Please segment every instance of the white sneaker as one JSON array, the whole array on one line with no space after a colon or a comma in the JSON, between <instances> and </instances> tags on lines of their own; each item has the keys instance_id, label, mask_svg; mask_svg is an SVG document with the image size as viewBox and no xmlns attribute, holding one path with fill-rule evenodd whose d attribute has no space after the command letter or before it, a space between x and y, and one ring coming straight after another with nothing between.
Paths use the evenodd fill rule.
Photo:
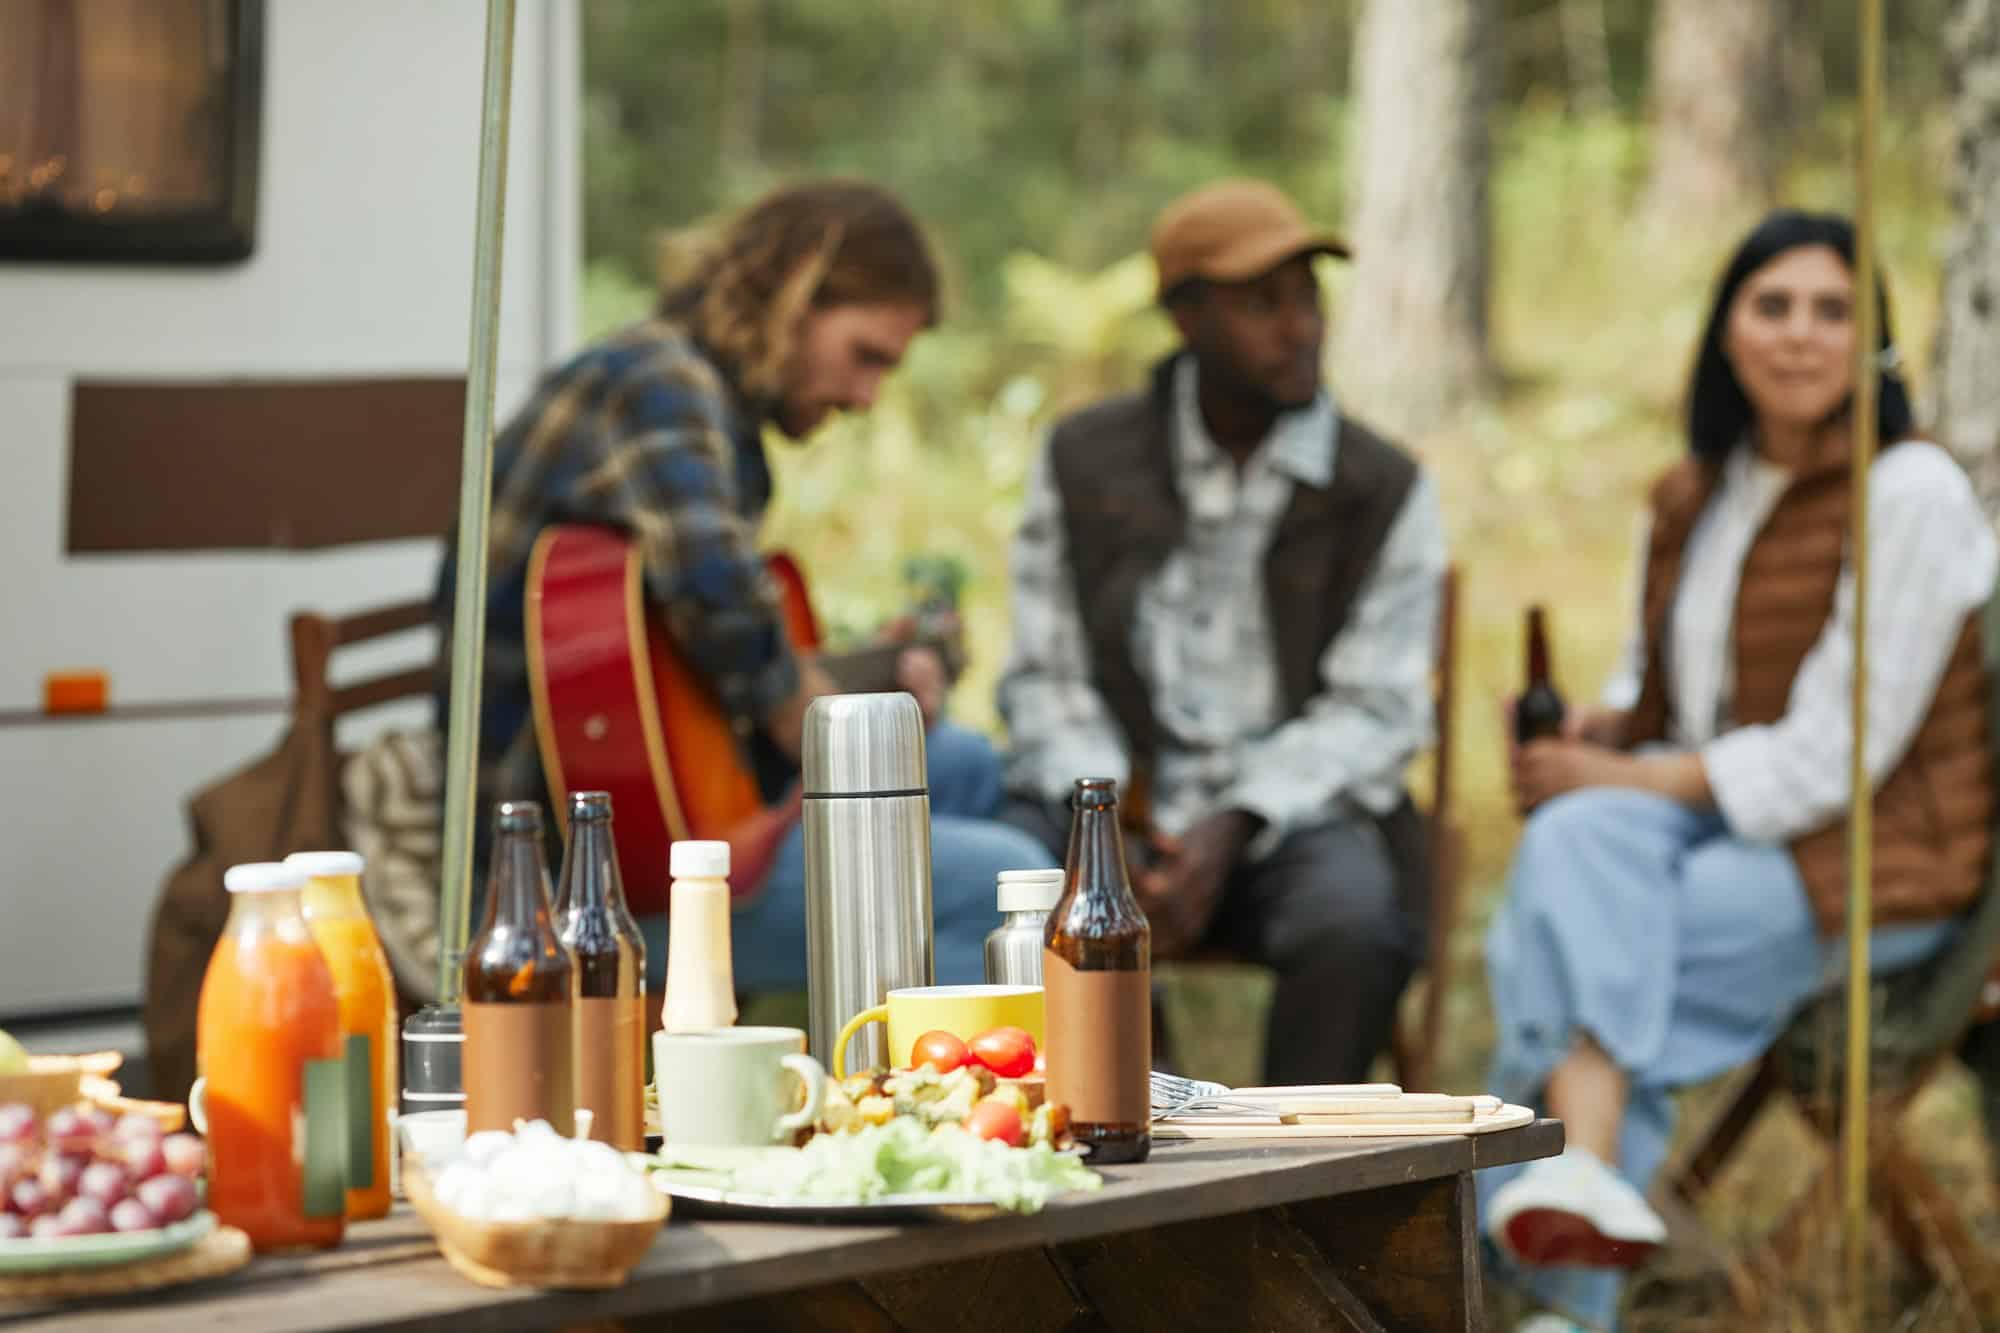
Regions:
<instances>
[{"instance_id":1,"label":"white sneaker","mask_svg":"<svg viewBox=\"0 0 2000 1333\"><path fill-rule=\"evenodd\" d=\"M1558 1157L1535 1161L1495 1193L1488 1211L1487 1232L1500 1248L1524 1266L1535 1268L1562 1266L1631 1269L1643 1264L1666 1239L1666 1224L1628 1181L1588 1151L1570 1146Z\"/></svg>"},{"instance_id":2,"label":"white sneaker","mask_svg":"<svg viewBox=\"0 0 2000 1333\"><path fill-rule=\"evenodd\" d=\"M1513 1333L1590 1333L1586 1326L1563 1316L1545 1311L1534 1314L1514 1326Z\"/></svg>"}]
</instances>

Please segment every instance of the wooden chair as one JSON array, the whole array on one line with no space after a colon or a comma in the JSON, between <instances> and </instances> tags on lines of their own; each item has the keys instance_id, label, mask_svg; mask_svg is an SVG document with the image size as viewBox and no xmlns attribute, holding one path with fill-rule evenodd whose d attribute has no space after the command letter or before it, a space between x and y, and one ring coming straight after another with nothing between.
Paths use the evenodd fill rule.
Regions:
<instances>
[{"instance_id":1,"label":"wooden chair","mask_svg":"<svg viewBox=\"0 0 2000 1333\"><path fill-rule=\"evenodd\" d=\"M1430 876L1426 962L1404 994L1391 1039L1390 1054L1399 1084L1409 1090L1431 1090L1453 970L1451 939L1457 920L1464 836L1452 813L1453 749L1458 571L1452 566L1443 576L1431 679L1436 735L1430 758L1430 797L1426 811ZM1203 950L1182 961L1183 968L1242 961L1223 950Z\"/></svg>"},{"instance_id":2,"label":"wooden chair","mask_svg":"<svg viewBox=\"0 0 2000 1333\"><path fill-rule=\"evenodd\" d=\"M333 739L339 720L393 702L432 695L440 681L440 662L434 651L418 664L376 674L348 684L333 685L332 663L336 652L363 644L377 644L432 625L435 613L428 599L419 599L335 618L312 612L295 613L289 621L294 685L294 726L322 728L325 753L342 760ZM406 1015L421 999L399 989L399 1009ZM338 794L340 788L336 772L329 789Z\"/></svg>"},{"instance_id":3,"label":"wooden chair","mask_svg":"<svg viewBox=\"0 0 2000 1333\"><path fill-rule=\"evenodd\" d=\"M1952 1057L1975 1022L1995 1017L1983 992L2000 956L2000 855L1995 856L1984 896L1953 943L1932 963L1876 980L1871 986L1870 1198L1904 1257L1931 1280L1954 1273L1990 1317L2000 1317L2000 1265L1980 1249L1956 1202L1930 1175L1901 1133L1902 1113ZM1669 1211L1686 1217L1716 1180L1765 1108L1788 1096L1830 1151L1838 1146L1845 1071L1845 993L1837 988L1814 1000L1795 1017L1760 1062L1741 1077L1724 1102L1665 1171L1656 1190ZM1838 1168L1832 1159L1770 1238L1769 1258L1794 1260L1810 1221L1838 1215ZM1989 722L1995 759L2000 762L2000 597L1982 612L1982 634L1989 671ZM1740 1296L1747 1290L1741 1266L1730 1274Z\"/></svg>"},{"instance_id":4,"label":"wooden chair","mask_svg":"<svg viewBox=\"0 0 2000 1333\"><path fill-rule=\"evenodd\" d=\"M297 719L311 718L330 730L338 719L382 704L433 693L438 681L436 660L338 687L331 682L331 660L337 649L381 639L431 625L434 611L428 600L414 600L338 618L307 612L297 613L289 620L295 690L294 713Z\"/></svg>"}]
</instances>

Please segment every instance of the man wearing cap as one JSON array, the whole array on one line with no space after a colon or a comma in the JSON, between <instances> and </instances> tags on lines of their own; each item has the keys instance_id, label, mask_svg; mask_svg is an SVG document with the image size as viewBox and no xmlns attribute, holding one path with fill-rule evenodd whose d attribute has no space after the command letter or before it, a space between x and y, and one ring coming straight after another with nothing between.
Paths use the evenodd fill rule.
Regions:
<instances>
[{"instance_id":1,"label":"man wearing cap","mask_svg":"<svg viewBox=\"0 0 2000 1333\"><path fill-rule=\"evenodd\" d=\"M1132 847L1135 887L1152 923L1156 959L1211 945L1261 961L1278 973L1264 1061L1272 1083L1360 1082L1390 1034L1397 1000L1420 955L1426 882L1421 827L1404 790L1404 769L1432 734L1429 675L1446 545L1435 487L1411 457L1339 411L1320 377L1325 320L1314 259L1348 254L1340 239L1312 227L1282 192L1258 181L1227 181L1193 192L1165 210L1151 236L1161 300L1184 339L1141 391L1092 405L1058 422L1032 474L1012 561L1015 643L999 694L1012 737L1010 818L1059 852L1067 819L1062 803L1077 776L1114 775L1151 827Z\"/></svg>"}]
</instances>

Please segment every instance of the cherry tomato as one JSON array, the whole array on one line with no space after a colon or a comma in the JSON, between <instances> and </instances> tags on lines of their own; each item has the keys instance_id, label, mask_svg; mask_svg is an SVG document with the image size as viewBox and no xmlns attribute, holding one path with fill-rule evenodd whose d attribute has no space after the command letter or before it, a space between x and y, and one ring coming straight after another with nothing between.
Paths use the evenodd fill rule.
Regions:
<instances>
[{"instance_id":1,"label":"cherry tomato","mask_svg":"<svg viewBox=\"0 0 2000 1333\"><path fill-rule=\"evenodd\" d=\"M929 1064L940 1074L948 1073L966 1064L967 1058L967 1046L953 1034L943 1030L931 1030L921 1035L914 1044L911 1056L911 1067Z\"/></svg>"},{"instance_id":2,"label":"cherry tomato","mask_svg":"<svg viewBox=\"0 0 2000 1333\"><path fill-rule=\"evenodd\" d=\"M1023 1141L1023 1126L1021 1116L1013 1106L994 1100L985 1100L975 1104L965 1119L964 1126L969 1133L978 1138L998 1140L1010 1147L1020 1147Z\"/></svg>"},{"instance_id":3,"label":"cherry tomato","mask_svg":"<svg viewBox=\"0 0 2000 1333\"><path fill-rule=\"evenodd\" d=\"M1017 1026L1001 1026L976 1035L969 1044L970 1055L999 1077L1016 1078L1027 1076L1035 1067L1037 1054L1032 1035Z\"/></svg>"}]
</instances>

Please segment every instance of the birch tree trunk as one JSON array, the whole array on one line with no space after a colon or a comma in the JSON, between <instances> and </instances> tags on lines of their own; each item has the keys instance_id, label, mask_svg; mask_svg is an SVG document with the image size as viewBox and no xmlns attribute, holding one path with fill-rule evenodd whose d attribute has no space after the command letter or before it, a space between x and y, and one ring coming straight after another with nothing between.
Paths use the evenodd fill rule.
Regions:
<instances>
[{"instance_id":1,"label":"birch tree trunk","mask_svg":"<svg viewBox=\"0 0 2000 1333\"><path fill-rule=\"evenodd\" d=\"M1789 7L1770 0L1665 0L1657 6L1650 55L1650 89L1653 159L1643 212L1653 224L1684 225L1688 218L1732 219L1767 206L1775 193L1785 78L1784 18Z\"/></svg>"},{"instance_id":2,"label":"birch tree trunk","mask_svg":"<svg viewBox=\"0 0 2000 1333\"><path fill-rule=\"evenodd\" d=\"M1357 98L1355 208L1351 228L1356 270L1343 298L1334 339L1335 388L1344 400L1395 432L1414 433L1432 429L1488 388L1487 313L1490 260L1489 179L1491 152L1486 118L1494 87L1494 0L1368 0L1355 48L1354 81Z\"/></svg>"},{"instance_id":3,"label":"birch tree trunk","mask_svg":"<svg viewBox=\"0 0 2000 1333\"><path fill-rule=\"evenodd\" d=\"M1988 514L2000 513L2000 0L1957 0L1946 28L1947 67L1956 145L1953 187L1955 222L1945 268L1936 356L1937 436L1968 467Z\"/></svg>"}]
</instances>

